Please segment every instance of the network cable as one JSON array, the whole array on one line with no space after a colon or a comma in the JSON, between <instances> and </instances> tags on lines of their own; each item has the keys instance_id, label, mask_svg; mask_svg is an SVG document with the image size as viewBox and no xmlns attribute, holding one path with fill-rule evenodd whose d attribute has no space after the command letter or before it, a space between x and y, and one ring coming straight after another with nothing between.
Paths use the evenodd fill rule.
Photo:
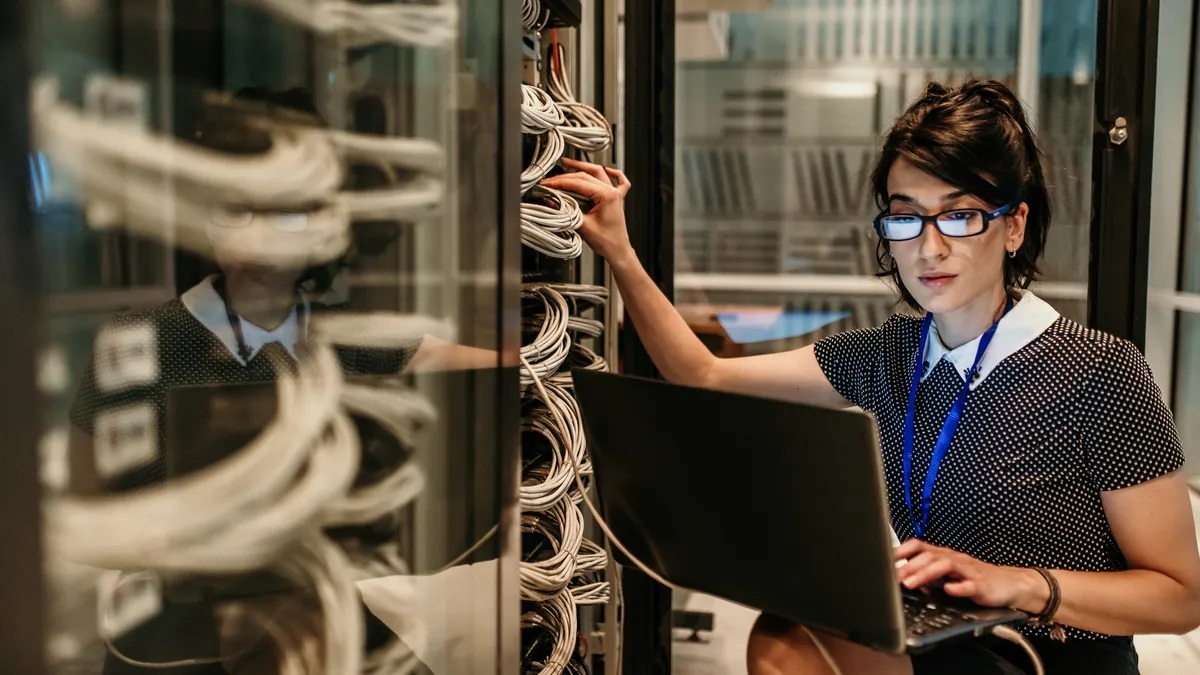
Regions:
<instances>
[{"instance_id":1,"label":"network cable","mask_svg":"<svg viewBox=\"0 0 1200 675\"><path fill-rule=\"evenodd\" d=\"M444 0L434 3L402 2L381 3L351 2L336 0L239 0L260 7L278 16L322 35L337 39L340 44L348 48L358 47L378 43L389 43L427 47L442 47L451 43L456 39L459 14L453 2Z\"/></svg>"},{"instance_id":2,"label":"network cable","mask_svg":"<svg viewBox=\"0 0 1200 675\"><path fill-rule=\"evenodd\" d=\"M540 0L523 0L522 5L522 16L523 26L526 31L539 32L546 26L549 21L550 15L549 10L542 9Z\"/></svg>"},{"instance_id":3,"label":"network cable","mask_svg":"<svg viewBox=\"0 0 1200 675\"><path fill-rule=\"evenodd\" d=\"M577 100L564 66L566 59L566 48L555 41L551 48L550 65L547 81L548 93L559 109L565 122L559 127L566 143L590 153L601 152L610 147L613 141L613 134L611 126L606 117L596 109Z\"/></svg>"},{"instance_id":4,"label":"network cable","mask_svg":"<svg viewBox=\"0 0 1200 675\"><path fill-rule=\"evenodd\" d=\"M583 216L577 202L565 193L541 186L534 186L521 205L521 240L524 245L550 257L564 259L578 258L583 252L583 242L578 232L583 223Z\"/></svg>"},{"instance_id":5,"label":"network cable","mask_svg":"<svg viewBox=\"0 0 1200 675\"><path fill-rule=\"evenodd\" d=\"M575 603L570 593L564 590L555 595L547 601L539 603L521 616L521 628L541 627L553 642L546 657L531 664L541 668L539 672L543 675L561 675L568 668L576 649L578 638L578 623Z\"/></svg>"}]
</instances>

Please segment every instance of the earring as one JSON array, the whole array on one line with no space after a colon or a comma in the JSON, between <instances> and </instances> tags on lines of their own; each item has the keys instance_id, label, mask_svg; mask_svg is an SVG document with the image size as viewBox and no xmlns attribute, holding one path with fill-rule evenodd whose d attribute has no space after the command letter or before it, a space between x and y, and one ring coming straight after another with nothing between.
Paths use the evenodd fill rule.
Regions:
<instances>
[{"instance_id":1,"label":"earring","mask_svg":"<svg viewBox=\"0 0 1200 675\"><path fill-rule=\"evenodd\" d=\"M1017 251L1013 250L1008 252L1008 257L1011 258L1015 258L1017 254Z\"/></svg>"},{"instance_id":2,"label":"earring","mask_svg":"<svg viewBox=\"0 0 1200 675\"><path fill-rule=\"evenodd\" d=\"M893 258L894 258L894 252L890 251L889 250L888 255Z\"/></svg>"}]
</instances>

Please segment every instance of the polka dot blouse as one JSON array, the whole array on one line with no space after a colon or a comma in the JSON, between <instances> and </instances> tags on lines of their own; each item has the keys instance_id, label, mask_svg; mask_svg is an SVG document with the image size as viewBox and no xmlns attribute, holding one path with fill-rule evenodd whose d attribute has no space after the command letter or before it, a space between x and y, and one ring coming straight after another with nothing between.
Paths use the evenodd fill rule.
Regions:
<instances>
[{"instance_id":1,"label":"polka dot blouse","mask_svg":"<svg viewBox=\"0 0 1200 675\"><path fill-rule=\"evenodd\" d=\"M1057 315L1046 303L1026 292L1012 312L1004 318L973 382L960 426L944 459L933 490L926 540L998 565L1086 571L1120 571L1127 567L1104 513L1100 493L1132 486L1180 469L1184 458L1176 428L1143 356L1131 343L1084 327ZM893 527L902 542L915 536L904 497L902 458L908 391L915 366L924 370L917 396L913 466L915 515L919 518L919 495L937 436L973 361L978 340L951 351L945 349L932 331L925 358L916 359L922 320L896 314L881 327L850 332L824 339L815 346L817 360L832 385L850 402L874 414L878 424ZM1098 634L1067 628L1069 638L1100 638ZM1046 627L1028 626L1027 634L1048 635Z\"/></svg>"}]
</instances>

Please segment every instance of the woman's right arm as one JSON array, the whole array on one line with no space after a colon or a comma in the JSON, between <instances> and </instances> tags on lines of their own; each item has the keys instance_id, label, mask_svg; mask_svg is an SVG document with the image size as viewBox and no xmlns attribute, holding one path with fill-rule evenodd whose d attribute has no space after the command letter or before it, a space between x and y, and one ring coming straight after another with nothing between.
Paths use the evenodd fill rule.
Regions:
<instances>
[{"instance_id":1,"label":"woman's right arm","mask_svg":"<svg viewBox=\"0 0 1200 675\"><path fill-rule=\"evenodd\" d=\"M596 206L585 216L581 234L592 249L606 259L612 270L625 307L638 330L638 335L658 369L667 380L680 384L790 400L829 407L847 407L851 404L836 391L819 366L812 346L787 352L731 359L718 358L708 350L645 271L630 243L623 210L623 200L631 185L621 171L566 159L563 163L579 172L548 178L542 183L551 188L570 191L590 198ZM619 182L614 188L610 176Z\"/></svg>"}]
</instances>

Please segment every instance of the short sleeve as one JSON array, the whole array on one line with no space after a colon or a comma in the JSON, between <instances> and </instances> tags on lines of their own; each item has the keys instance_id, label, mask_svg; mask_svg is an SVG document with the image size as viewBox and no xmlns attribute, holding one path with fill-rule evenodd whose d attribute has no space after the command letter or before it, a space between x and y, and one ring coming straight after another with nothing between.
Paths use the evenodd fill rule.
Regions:
<instances>
[{"instance_id":1,"label":"short sleeve","mask_svg":"<svg viewBox=\"0 0 1200 675\"><path fill-rule=\"evenodd\" d=\"M1129 341L1119 340L1110 345L1084 386L1080 410L1085 456L1092 484L1098 491L1111 491L1136 485L1180 469L1184 462L1184 452L1171 413L1164 401L1143 355Z\"/></svg>"},{"instance_id":2,"label":"short sleeve","mask_svg":"<svg viewBox=\"0 0 1200 675\"><path fill-rule=\"evenodd\" d=\"M855 405L866 410L873 410L874 393L885 353L884 344L885 327L876 327L846 332L828 337L817 342L814 348L817 361L824 374L840 395Z\"/></svg>"}]
</instances>

